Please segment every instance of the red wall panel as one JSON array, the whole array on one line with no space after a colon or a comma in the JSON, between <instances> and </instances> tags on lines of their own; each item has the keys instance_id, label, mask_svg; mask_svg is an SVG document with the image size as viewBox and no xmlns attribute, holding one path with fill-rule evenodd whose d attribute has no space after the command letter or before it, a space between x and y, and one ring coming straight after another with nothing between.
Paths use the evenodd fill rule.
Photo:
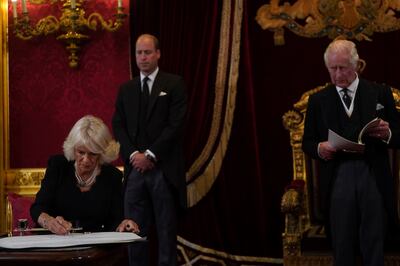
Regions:
<instances>
[{"instance_id":1,"label":"red wall panel","mask_svg":"<svg viewBox=\"0 0 400 266\"><path fill-rule=\"evenodd\" d=\"M26 41L16 38L12 32L12 13L10 7L9 64L9 100L10 164L11 168L45 167L47 159L51 154L62 153L62 145L64 140L73 124L81 117L87 114L91 114L101 117L110 127L114 101L119 85L130 78L129 23L128 18L120 30L113 33L101 30L86 32L91 38L82 47L78 69L71 69L68 65L68 54L62 42L55 39L58 34L42 36ZM86 16L96 10L107 19L112 18L117 2L108 1L102 4L91 2L85 2ZM56 4L52 6L34 7L28 6L32 22L40 18L53 12L59 14ZM124 1L125 10L129 10L128 1Z\"/></svg>"}]
</instances>

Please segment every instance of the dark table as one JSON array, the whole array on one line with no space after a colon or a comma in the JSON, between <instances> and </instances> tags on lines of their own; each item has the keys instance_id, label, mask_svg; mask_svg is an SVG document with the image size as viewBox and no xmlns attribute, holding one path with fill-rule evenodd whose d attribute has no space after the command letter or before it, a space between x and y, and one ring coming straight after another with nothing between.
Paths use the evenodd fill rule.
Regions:
<instances>
[{"instance_id":1,"label":"dark table","mask_svg":"<svg viewBox=\"0 0 400 266\"><path fill-rule=\"evenodd\" d=\"M24 265L35 266L64 265L107 266L124 266L128 265L127 244L123 243L119 243L115 244L106 244L87 247L62 248L52 249L23 249L16 250L4 249L0 249L0 266L13 266Z\"/></svg>"}]
</instances>

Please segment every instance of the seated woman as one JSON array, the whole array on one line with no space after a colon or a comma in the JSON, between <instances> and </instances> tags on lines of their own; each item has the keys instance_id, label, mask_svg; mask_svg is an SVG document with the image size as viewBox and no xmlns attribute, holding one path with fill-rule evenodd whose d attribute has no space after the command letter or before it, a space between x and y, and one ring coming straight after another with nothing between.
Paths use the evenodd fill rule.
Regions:
<instances>
[{"instance_id":1,"label":"seated woman","mask_svg":"<svg viewBox=\"0 0 400 266\"><path fill-rule=\"evenodd\" d=\"M50 157L41 187L30 210L33 220L43 227L56 234L67 234L73 226L82 227L84 231L92 232L103 231L126 231L139 232L138 226L134 221L127 219L123 220L122 179L123 173L109 163L118 157L119 145L112 137L107 127L101 119L89 115L78 120L71 130L63 145L64 155L58 155Z\"/></svg>"}]
</instances>

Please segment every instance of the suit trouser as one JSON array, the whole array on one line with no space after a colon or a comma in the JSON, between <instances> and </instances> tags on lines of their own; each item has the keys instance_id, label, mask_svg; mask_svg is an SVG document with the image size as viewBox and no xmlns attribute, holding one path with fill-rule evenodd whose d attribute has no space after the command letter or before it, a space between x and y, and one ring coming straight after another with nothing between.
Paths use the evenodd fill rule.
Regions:
<instances>
[{"instance_id":1,"label":"suit trouser","mask_svg":"<svg viewBox=\"0 0 400 266\"><path fill-rule=\"evenodd\" d=\"M330 218L334 259L336 266L352 266L356 265L356 255L359 249L361 252L362 261L364 266L384 266L384 257L383 253L385 230L385 214L382 196L378 190L374 176L366 163L362 160L352 160L343 162L339 165L336 178L332 188Z\"/></svg>"},{"instance_id":2,"label":"suit trouser","mask_svg":"<svg viewBox=\"0 0 400 266\"><path fill-rule=\"evenodd\" d=\"M153 223L155 223L157 232L158 244L158 265L172 266L177 264L177 251L176 247L177 223L176 203L171 188L160 169L156 168L148 172L142 174L133 169L128 178L125 192L124 205L125 216L133 219L139 226L140 231L139 236L148 236L149 231ZM129 245L129 260L130 266L145 266L149 265L149 245L147 241L142 242L136 242Z\"/></svg>"}]
</instances>

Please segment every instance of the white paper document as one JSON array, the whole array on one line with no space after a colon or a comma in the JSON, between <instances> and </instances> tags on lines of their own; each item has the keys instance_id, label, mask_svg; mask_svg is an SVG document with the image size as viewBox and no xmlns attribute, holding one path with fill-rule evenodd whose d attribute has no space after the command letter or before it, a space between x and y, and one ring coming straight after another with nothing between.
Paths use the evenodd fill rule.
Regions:
<instances>
[{"instance_id":1,"label":"white paper document","mask_svg":"<svg viewBox=\"0 0 400 266\"><path fill-rule=\"evenodd\" d=\"M354 142L344 138L333 131L329 129L328 136L328 142L332 147L338 149L336 150L341 150L349 152L354 152L363 153L365 148L365 144L361 143Z\"/></svg>"},{"instance_id":2,"label":"white paper document","mask_svg":"<svg viewBox=\"0 0 400 266\"><path fill-rule=\"evenodd\" d=\"M129 232L99 232L97 233L74 233L67 235L57 235L53 234L43 235L39 235L17 236L1 238L0 241L0 248L14 249L33 248L52 248L67 247L85 245L103 244L118 243L125 243L143 240L145 239L136 234Z\"/></svg>"},{"instance_id":3,"label":"white paper document","mask_svg":"<svg viewBox=\"0 0 400 266\"><path fill-rule=\"evenodd\" d=\"M330 129L329 128L328 135L328 143L334 148L348 152L350 152L363 153L365 149L365 145L362 141L363 135L369 133L372 127L373 128L379 125L381 119L377 118L374 118L363 127L359 133L358 138L358 142L356 142L346 139Z\"/></svg>"}]
</instances>

